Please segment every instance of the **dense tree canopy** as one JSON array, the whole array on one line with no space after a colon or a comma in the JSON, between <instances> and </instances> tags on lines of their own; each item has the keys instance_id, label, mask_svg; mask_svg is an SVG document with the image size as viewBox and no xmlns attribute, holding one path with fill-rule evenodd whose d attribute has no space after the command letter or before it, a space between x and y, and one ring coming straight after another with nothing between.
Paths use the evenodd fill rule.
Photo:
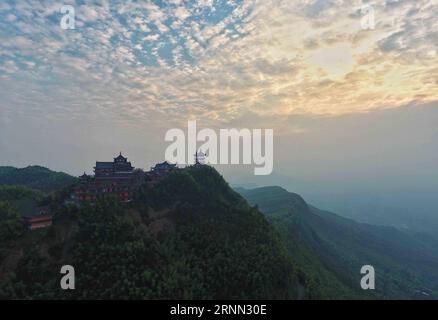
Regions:
<instances>
[{"instance_id":1,"label":"dense tree canopy","mask_svg":"<svg viewBox=\"0 0 438 320\"><path fill-rule=\"evenodd\" d=\"M298 298L306 294L306 279L295 272L292 260L278 235L258 210L250 207L238 194L234 192L214 169L206 166L189 168L172 172L165 179L154 185L144 183L132 204L122 204L113 199L83 206L79 210L63 209L56 216L54 225L47 231L41 230L32 234L36 245L25 248L15 271L4 276L0 283L0 297L4 298L155 299L193 299L227 299ZM76 274L76 290L64 291L59 288L60 267L65 264L74 265Z\"/></svg>"}]
</instances>

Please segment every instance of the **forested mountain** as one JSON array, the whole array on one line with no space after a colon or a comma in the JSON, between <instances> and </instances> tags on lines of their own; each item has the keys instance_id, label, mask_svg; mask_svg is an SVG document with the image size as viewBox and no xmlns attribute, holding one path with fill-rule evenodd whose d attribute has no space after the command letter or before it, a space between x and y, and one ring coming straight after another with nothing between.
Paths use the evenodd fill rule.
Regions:
<instances>
[{"instance_id":1,"label":"forested mountain","mask_svg":"<svg viewBox=\"0 0 438 320\"><path fill-rule=\"evenodd\" d=\"M54 172L47 168L39 166L30 166L23 168L17 168L8 166L0 167L0 185L19 185L44 191L54 191L70 185L76 181L76 178L62 172Z\"/></svg>"},{"instance_id":2,"label":"forested mountain","mask_svg":"<svg viewBox=\"0 0 438 320\"><path fill-rule=\"evenodd\" d=\"M18 212L22 216L31 216L39 214L40 210L39 207L43 205L60 205L59 200L71 192L71 188L79 179L62 172L55 172L43 167L37 166L30 166L20 169L13 167L4 166L0 168L0 203L6 204Z\"/></svg>"},{"instance_id":3,"label":"forested mountain","mask_svg":"<svg viewBox=\"0 0 438 320\"><path fill-rule=\"evenodd\" d=\"M318 292L309 286L309 279L295 267L294 263L278 234L257 209L251 208L241 196L232 190L215 170L207 166L187 168L170 173L165 179L153 185L145 183L132 203L124 204L111 200L75 208L65 208L57 213L52 228L21 234L17 231L9 240L1 243L0 298L50 298L167 299L171 298L190 299L290 299L318 297ZM66 264L74 266L76 275L76 290L64 291L59 288L60 267Z\"/></svg>"},{"instance_id":4,"label":"forested mountain","mask_svg":"<svg viewBox=\"0 0 438 320\"><path fill-rule=\"evenodd\" d=\"M68 194L68 185L47 197L44 193L20 186L4 186L0 188L0 298L7 299L277 299L313 299L438 298L438 254L436 244L427 236L413 237L396 229L362 224L310 206L298 195L277 187L232 190L216 170L207 166L195 166L170 172L164 179L152 183L146 180L130 203L121 203L114 199L76 206L65 205L63 200ZM54 207L54 222L51 227L30 232L25 229L21 212L12 203L23 198L31 198ZM363 291L360 287L360 270L363 265L374 265L377 274L376 290ZM59 287L61 265L71 265L76 269L76 290L64 291Z\"/></svg>"},{"instance_id":5,"label":"forested mountain","mask_svg":"<svg viewBox=\"0 0 438 320\"><path fill-rule=\"evenodd\" d=\"M237 189L252 205L257 205L259 209L280 232L287 243L288 250L300 266L305 266L306 269L318 283L325 297L330 298L336 297L349 298L360 290L361 266L366 265L373 265L376 271L376 296L382 298L438 298L438 249L431 244L429 237L424 238L411 236L391 227L382 227L358 223L329 212L323 211L308 205L300 196L279 187L265 187L251 190Z\"/></svg>"}]
</instances>

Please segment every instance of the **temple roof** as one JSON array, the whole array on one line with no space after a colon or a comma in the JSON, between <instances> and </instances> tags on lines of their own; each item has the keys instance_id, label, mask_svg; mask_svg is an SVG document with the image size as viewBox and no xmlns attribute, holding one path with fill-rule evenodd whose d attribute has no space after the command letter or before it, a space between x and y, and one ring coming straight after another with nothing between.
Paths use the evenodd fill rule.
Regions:
<instances>
[{"instance_id":1,"label":"temple roof","mask_svg":"<svg viewBox=\"0 0 438 320\"><path fill-rule=\"evenodd\" d=\"M122 161L126 162L127 160L127 158L122 156L122 154L120 151L119 157L118 155L115 159L114 157L114 161Z\"/></svg>"},{"instance_id":2,"label":"temple roof","mask_svg":"<svg viewBox=\"0 0 438 320\"><path fill-rule=\"evenodd\" d=\"M112 169L114 164L113 162L101 162L97 161L96 164L95 168L98 169Z\"/></svg>"},{"instance_id":3,"label":"temple roof","mask_svg":"<svg viewBox=\"0 0 438 320\"><path fill-rule=\"evenodd\" d=\"M123 157L121 153L116 157L113 162L104 161L104 162L100 161L96 161L96 164L94 168L96 172L96 170L110 170L115 172L115 173L124 171L129 172L130 172L134 169L131 164L132 163L127 161L127 158Z\"/></svg>"},{"instance_id":4,"label":"temple roof","mask_svg":"<svg viewBox=\"0 0 438 320\"><path fill-rule=\"evenodd\" d=\"M49 221L53 219L53 216L49 214L44 214L46 215L41 215L29 217L27 218L28 222L33 223L35 223L45 221Z\"/></svg>"},{"instance_id":5,"label":"temple roof","mask_svg":"<svg viewBox=\"0 0 438 320\"><path fill-rule=\"evenodd\" d=\"M85 179L90 177L84 172L85 173L78 178L80 178Z\"/></svg>"},{"instance_id":6,"label":"temple roof","mask_svg":"<svg viewBox=\"0 0 438 320\"><path fill-rule=\"evenodd\" d=\"M154 169L166 169L175 168L176 166L176 164L172 164L166 161L164 161L164 162L156 164L154 167Z\"/></svg>"}]
</instances>

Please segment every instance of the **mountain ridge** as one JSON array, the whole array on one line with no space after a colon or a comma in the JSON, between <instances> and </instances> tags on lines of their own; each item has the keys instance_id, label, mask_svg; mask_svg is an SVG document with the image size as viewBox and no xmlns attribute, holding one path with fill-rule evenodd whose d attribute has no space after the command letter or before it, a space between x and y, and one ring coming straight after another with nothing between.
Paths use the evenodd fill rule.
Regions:
<instances>
[{"instance_id":1,"label":"mountain ridge","mask_svg":"<svg viewBox=\"0 0 438 320\"><path fill-rule=\"evenodd\" d=\"M6 237L0 246L0 297L69 299L113 298L256 299L351 299L436 298L438 285L438 254L427 236L413 237L391 227L383 227L360 223L317 208L309 204L299 195L277 186L252 189L237 188L233 190L216 170L207 166L195 166L177 170L153 185L145 182L138 191L132 203L122 204L112 198L79 208L65 206L63 200L68 194L68 186L56 190L55 195L44 200L57 209L52 228L29 233L20 228L22 221L18 210L6 202L17 196L33 194L32 188L11 186L3 187L4 201L0 203L0 233ZM57 287L58 267L61 263L78 265L79 283L93 283L94 290L65 295ZM371 264L377 268L376 291L365 291L360 288L360 265ZM47 172L47 168L31 166L32 170ZM5 172L14 172L14 168L5 168ZM41 181L34 178L30 183ZM42 276L34 277L35 272Z\"/></svg>"},{"instance_id":2,"label":"mountain ridge","mask_svg":"<svg viewBox=\"0 0 438 320\"><path fill-rule=\"evenodd\" d=\"M257 206L282 233L287 242L291 244L289 248L292 255L297 254L303 255L314 252L305 262L311 265L313 261L319 261L337 279L357 291L359 287L360 276L359 271L361 265L375 264L378 279L385 287L379 286L375 291L378 297L385 298L420 298L437 297L438 275L434 268L438 269L438 252L432 249L425 243L392 227L375 226L356 222L327 211L321 210L309 205L307 210L298 211L289 203L299 203L304 200L299 196L279 187L273 188L268 187L260 190L240 190L241 194L253 205ZM315 267L315 278L321 278L318 274L324 274L325 270ZM276 206L271 206L274 201Z\"/></svg>"},{"instance_id":3,"label":"mountain ridge","mask_svg":"<svg viewBox=\"0 0 438 320\"><path fill-rule=\"evenodd\" d=\"M144 183L131 203L121 203L111 198L91 204L84 203L80 208L66 207L55 215L53 225L46 230L28 232L21 236L16 231L14 238L1 244L0 297L26 299L249 299L293 299L308 298L315 294L308 288L306 275L298 273L283 243L277 233L258 210L250 207L242 197L230 188L214 168L203 166L176 170L154 184ZM76 290L65 292L58 287L59 265L68 264L75 267L76 281Z\"/></svg>"},{"instance_id":4,"label":"mountain ridge","mask_svg":"<svg viewBox=\"0 0 438 320\"><path fill-rule=\"evenodd\" d=\"M0 185L19 185L47 192L49 192L57 190L67 186L78 180L74 177L66 173L53 171L45 167L37 165L31 165L26 167L20 168L9 166L0 166Z\"/></svg>"}]
</instances>

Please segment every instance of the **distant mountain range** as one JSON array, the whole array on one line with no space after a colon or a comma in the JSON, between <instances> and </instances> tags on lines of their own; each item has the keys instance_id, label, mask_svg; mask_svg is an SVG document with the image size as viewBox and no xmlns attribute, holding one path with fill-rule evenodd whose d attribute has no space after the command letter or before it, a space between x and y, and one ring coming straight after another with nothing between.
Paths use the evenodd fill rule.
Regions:
<instances>
[{"instance_id":1,"label":"distant mountain range","mask_svg":"<svg viewBox=\"0 0 438 320\"><path fill-rule=\"evenodd\" d=\"M412 185L408 183L394 186L395 187L382 186L377 183L373 186L367 185L361 187L360 182L353 184L345 184L328 180L321 180L304 179L293 176L283 175L277 172L269 176L247 176L228 175L234 182L231 186L249 189L267 186L278 186L297 192L309 202L319 208L323 208L344 217L360 222L368 223L373 225L392 226L404 231L414 234L420 232L436 236L438 229L438 207L437 186L429 183L422 185Z\"/></svg>"},{"instance_id":2,"label":"distant mountain range","mask_svg":"<svg viewBox=\"0 0 438 320\"><path fill-rule=\"evenodd\" d=\"M375 295L381 298L418 298L422 299L438 297L438 252L437 241L429 236L424 235L415 237L391 227L384 227L358 223L329 212L318 209L309 205L298 195L279 187L264 187L250 190L236 189L253 205L257 205L259 209L284 237L291 255L304 268L313 275L327 298L339 297L350 298L360 291L360 268L364 265L374 265L377 275Z\"/></svg>"},{"instance_id":3,"label":"distant mountain range","mask_svg":"<svg viewBox=\"0 0 438 320\"><path fill-rule=\"evenodd\" d=\"M48 192L58 190L75 182L78 179L62 172L56 172L41 166L30 166L23 168L17 168L9 166L0 166L0 185L19 185Z\"/></svg>"},{"instance_id":4,"label":"distant mountain range","mask_svg":"<svg viewBox=\"0 0 438 320\"><path fill-rule=\"evenodd\" d=\"M360 192L360 191L336 194L306 194L306 199L319 207L327 208L345 217L361 222L377 225L393 226L399 229L413 234L418 232L436 235L438 228L438 199L436 190L428 188L426 189L414 188L407 191L387 190L389 191Z\"/></svg>"}]
</instances>

